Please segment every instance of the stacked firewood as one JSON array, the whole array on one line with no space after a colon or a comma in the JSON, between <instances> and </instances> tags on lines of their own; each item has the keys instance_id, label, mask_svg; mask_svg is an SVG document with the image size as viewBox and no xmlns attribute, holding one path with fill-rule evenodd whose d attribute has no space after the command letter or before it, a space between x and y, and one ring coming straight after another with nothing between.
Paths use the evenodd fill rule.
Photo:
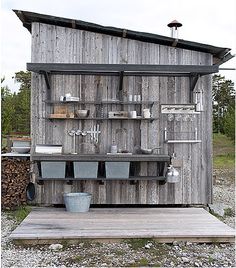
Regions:
<instances>
[{"instance_id":1,"label":"stacked firewood","mask_svg":"<svg viewBox=\"0 0 236 268\"><path fill-rule=\"evenodd\" d=\"M30 160L24 160L16 158L15 159L7 158L2 158L1 194L2 199L1 200L2 209L9 209L7 210L13 209L21 205L25 205L27 201L26 193L26 189L28 184L30 180L30 173L29 175L30 167Z\"/></svg>"}]
</instances>

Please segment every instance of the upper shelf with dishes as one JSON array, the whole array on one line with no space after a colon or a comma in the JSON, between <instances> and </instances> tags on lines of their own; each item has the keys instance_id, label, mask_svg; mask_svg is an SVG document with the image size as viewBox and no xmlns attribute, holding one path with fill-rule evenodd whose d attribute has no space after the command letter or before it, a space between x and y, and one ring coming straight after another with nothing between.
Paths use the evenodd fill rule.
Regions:
<instances>
[{"instance_id":1,"label":"upper shelf with dishes","mask_svg":"<svg viewBox=\"0 0 236 268\"><path fill-rule=\"evenodd\" d=\"M73 97L70 93L66 93L65 96L60 96L58 101L45 101L45 102L53 105L53 113L49 114L46 118L51 119L76 119L99 120L113 120L117 119L124 120L146 120L151 122L158 118L153 118L152 113L152 106L154 105L154 101L141 101L141 95L129 95L125 100L113 99L109 99L98 101L84 101L77 97ZM135 106L131 111L126 111L119 107L116 111L112 111L110 106L108 110L102 105L130 105ZM91 110L83 109L79 108L81 105L85 106L92 105L101 106L96 108L91 117L90 114ZM143 109L139 109L142 107L136 107L136 105L140 106L144 105ZM68 106L64 104L70 104ZM145 108L148 106L150 108Z\"/></svg>"},{"instance_id":2,"label":"upper shelf with dishes","mask_svg":"<svg viewBox=\"0 0 236 268\"><path fill-rule=\"evenodd\" d=\"M153 101L127 101L113 100L95 101L84 101L78 100L80 101L45 101L45 103L50 104L85 104L104 105L114 104L121 105L142 105L144 104L149 105L153 105L157 102Z\"/></svg>"},{"instance_id":3,"label":"upper shelf with dishes","mask_svg":"<svg viewBox=\"0 0 236 268\"><path fill-rule=\"evenodd\" d=\"M129 115L122 116L125 109L119 107L117 111L111 111L116 114L116 116L107 111L105 117L94 114L90 117L87 115L83 117L76 116L75 109L74 107L74 112L64 115L56 116L56 113L49 114L46 118L53 119L88 119L93 120L112 119L130 119L143 120L143 119L152 121L157 119L152 116L152 107L156 102L148 100L142 100L140 95L128 96L124 99L87 100L83 100L78 97L73 97L67 93L68 96L64 96L58 97L58 100L53 100L51 88L51 75L88 75L111 76L117 76L119 81L118 86L118 96L123 90L123 78L126 76L146 76L181 77L185 77L189 78L189 88L190 92L189 97L189 104L193 104L191 107L173 106L161 105L161 114L173 114L177 113L190 114L198 114L202 109L202 104L199 108L200 101L195 107L193 103L194 96L193 92L198 80L202 76L218 72L218 67L211 65L157 65L135 64L82 64L60 63L27 63L27 70L44 75L47 88L47 99L44 103L54 106L67 104L69 106L74 105L102 105L127 105L134 106L133 111L129 111ZM139 110L140 115L136 114L136 110Z\"/></svg>"}]
</instances>

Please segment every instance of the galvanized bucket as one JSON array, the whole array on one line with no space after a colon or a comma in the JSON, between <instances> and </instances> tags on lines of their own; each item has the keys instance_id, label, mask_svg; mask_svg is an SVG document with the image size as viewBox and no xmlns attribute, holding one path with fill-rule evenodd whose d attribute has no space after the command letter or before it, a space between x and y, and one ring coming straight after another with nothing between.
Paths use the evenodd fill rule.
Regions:
<instances>
[{"instance_id":1,"label":"galvanized bucket","mask_svg":"<svg viewBox=\"0 0 236 268\"><path fill-rule=\"evenodd\" d=\"M85 193L80 192L76 193L64 193L64 200L67 212L88 212L89 210L91 199L92 195L89 193Z\"/></svg>"}]
</instances>

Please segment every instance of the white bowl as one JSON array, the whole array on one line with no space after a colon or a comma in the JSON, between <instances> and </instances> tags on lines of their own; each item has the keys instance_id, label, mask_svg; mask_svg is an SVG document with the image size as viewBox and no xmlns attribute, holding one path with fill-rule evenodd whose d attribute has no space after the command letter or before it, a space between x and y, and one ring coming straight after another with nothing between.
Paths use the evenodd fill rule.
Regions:
<instances>
[{"instance_id":1,"label":"white bowl","mask_svg":"<svg viewBox=\"0 0 236 268\"><path fill-rule=\"evenodd\" d=\"M22 153L28 153L30 151L30 147L11 147L11 148L13 152Z\"/></svg>"},{"instance_id":2,"label":"white bowl","mask_svg":"<svg viewBox=\"0 0 236 268\"><path fill-rule=\"evenodd\" d=\"M89 110L76 110L75 112L78 118L79 117L84 118L88 116L89 112Z\"/></svg>"}]
</instances>

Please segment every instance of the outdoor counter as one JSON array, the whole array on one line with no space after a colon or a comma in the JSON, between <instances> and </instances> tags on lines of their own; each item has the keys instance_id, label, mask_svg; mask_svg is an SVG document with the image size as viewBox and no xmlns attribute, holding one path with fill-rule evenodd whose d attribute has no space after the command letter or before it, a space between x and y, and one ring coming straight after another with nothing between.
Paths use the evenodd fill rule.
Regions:
<instances>
[{"instance_id":1,"label":"outdoor counter","mask_svg":"<svg viewBox=\"0 0 236 268\"><path fill-rule=\"evenodd\" d=\"M31 160L34 161L104 161L108 162L111 161L128 162L126 161L135 162L170 162L170 155L158 154L145 155L141 154L38 154L36 153L31 155Z\"/></svg>"}]
</instances>

